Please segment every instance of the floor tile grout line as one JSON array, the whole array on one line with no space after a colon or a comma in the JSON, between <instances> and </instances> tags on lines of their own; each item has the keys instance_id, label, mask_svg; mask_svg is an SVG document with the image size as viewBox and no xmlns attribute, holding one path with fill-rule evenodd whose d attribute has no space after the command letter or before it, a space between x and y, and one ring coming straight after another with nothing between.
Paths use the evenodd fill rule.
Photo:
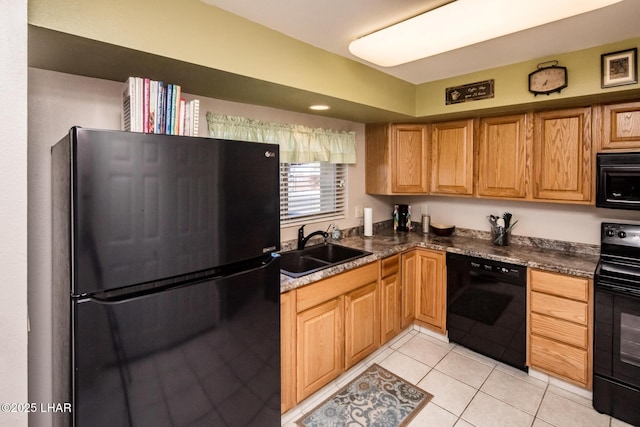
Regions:
<instances>
[{"instance_id":1,"label":"floor tile grout line","mask_svg":"<svg viewBox=\"0 0 640 427\"><path fill-rule=\"evenodd\" d=\"M468 421L462 417L473 401L478 395L483 384L484 384L491 373L495 368L495 366L494 366L481 385L477 388L473 387L477 390L476 391L465 407L461 412L458 421L461 419L465 422L469 424L474 425L469 421Z\"/></svg>"},{"instance_id":2,"label":"floor tile grout line","mask_svg":"<svg viewBox=\"0 0 640 427\"><path fill-rule=\"evenodd\" d=\"M546 395L549 391L549 382L546 382L543 395L537 408L536 411L534 418L534 423L537 418L538 420L538 415L542 406L544 399ZM553 425L553 424L543 419L540 419L540 420Z\"/></svg>"}]
</instances>

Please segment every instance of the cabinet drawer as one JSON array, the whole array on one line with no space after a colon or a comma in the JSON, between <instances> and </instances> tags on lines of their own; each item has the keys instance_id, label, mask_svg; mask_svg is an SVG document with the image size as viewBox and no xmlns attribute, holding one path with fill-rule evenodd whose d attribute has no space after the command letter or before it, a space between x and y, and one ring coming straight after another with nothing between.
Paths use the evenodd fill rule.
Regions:
<instances>
[{"instance_id":1,"label":"cabinet drawer","mask_svg":"<svg viewBox=\"0 0 640 427\"><path fill-rule=\"evenodd\" d=\"M569 345L564 344L538 336L532 335L530 341L530 363L531 367L536 368L550 372L583 385L589 385L588 354L586 350L581 350Z\"/></svg>"},{"instance_id":2,"label":"cabinet drawer","mask_svg":"<svg viewBox=\"0 0 640 427\"><path fill-rule=\"evenodd\" d=\"M588 312L588 304L537 292L531 292L531 311L537 313L576 323L587 326Z\"/></svg>"},{"instance_id":3,"label":"cabinet drawer","mask_svg":"<svg viewBox=\"0 0 640 427\"><path fill-rule=\"evenodd\" d=\"M531 290L537 291L549 294L580 301L587 302L589 295L589 281L583 278L552 273L538 270L531 270L530 275L530 280Z\"/></svg>"},{"instance_id":4,"label":"cabinet drawer","mask_svg":"<svg viewBox=\"0 0 640 427\"><path fill-rule=\"evenodd\" d=\"M549 338L568 344L584 349L588 349L588 331L587 327L570 322L542 315L533 312L530 319L531 333Z\"/></svg>"},{"instance_id":5,"label":"cabinet drawer","mask_svg":"<svg viewBox=\"0 0 640 427\"><path fill-rule=\"evenodd\" d=\"M337 297L360 287L378 280L379 265L377 261L317 282L301 288L297 289L297 311L300 312Z\"/></svg>"},{"instance_id":6,"label":"cabinet drawer","mask_svg":"<svg viewBox=\"0 0 640 427\"><path fill-rule=\"evenodd\" d=\"M384 278L397 273L399 270L399 255L395 255L384 259L381 262L381 277Z\"/></svg>"}]
</instances>

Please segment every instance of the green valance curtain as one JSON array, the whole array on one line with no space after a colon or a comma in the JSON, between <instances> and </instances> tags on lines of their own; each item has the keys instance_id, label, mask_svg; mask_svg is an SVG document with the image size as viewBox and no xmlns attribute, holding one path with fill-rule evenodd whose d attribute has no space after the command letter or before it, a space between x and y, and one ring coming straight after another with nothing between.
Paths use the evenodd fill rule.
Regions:
<instances>
[{"instance_id":1,"label":"green valance curtain","mask_svg":"<svg viewBox=\"0 0 640 427\"><path fill-rule=\"evenodd\" d=\"M267 122L236 116L218 115L207 111L208 132L209 136L215 138L229 139L278 144L280 148L280 163L303 163L322 162L351 164L356 162L356 155L355 132L342 132L274 122Z\"/></svg>"}]
</instances>

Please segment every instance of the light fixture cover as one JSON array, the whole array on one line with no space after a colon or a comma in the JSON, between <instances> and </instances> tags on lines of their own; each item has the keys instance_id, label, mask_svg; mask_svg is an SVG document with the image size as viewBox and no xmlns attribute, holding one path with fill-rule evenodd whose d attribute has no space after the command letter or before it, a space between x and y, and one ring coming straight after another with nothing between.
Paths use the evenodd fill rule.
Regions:
<instances>
[{"instance_id":1,"label":"light fixture cover","mask_svg":"<svg viewBox=\"0 0 640 427\"><path fill-rule=\"evenodd\" d=\"M350 52L358 57L383 67L391 67L517 32L591 11L617 3L622 0L458 0L360 38L350 43L349 48Z\"/></svg>"}]
</instances>

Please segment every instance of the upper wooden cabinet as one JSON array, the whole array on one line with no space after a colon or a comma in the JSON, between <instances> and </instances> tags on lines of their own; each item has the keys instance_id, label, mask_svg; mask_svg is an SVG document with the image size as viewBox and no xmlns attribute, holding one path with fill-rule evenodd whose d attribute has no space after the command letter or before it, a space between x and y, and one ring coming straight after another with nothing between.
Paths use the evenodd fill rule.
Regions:
<instances>
[{"instance_id":1,"label":"upper wooden cabinet","mask_svg":"<svg viewBox=\"0 0 640 427\"><path fill-rule=\"evenodd\" d=\"M601 147L603 150L612 149L635 149L640 148L640 102L606 105L603 108L603 119Z\"/></svg>"},{"instance_id":2,"label":"upper wooden cabinet","mask_svg":"<svg viewBox=\"0 0 640 427\"><path fill-rule=\"evenodd\" d=\"M591 128L591 107L534 113L533 178L532 176L533 198L551 201L576 202L587 203L591 201L592 185L592 151Z\"/></svg>"},{"instance_id":3,"label":"upper wooden cabinet","mask_svg":"<svg viewBox=\"0 0 640 427\"><path fill-rule=\"evenodd\" d=\"M478 196L516 198L525 198L527 194L526 184L527 168L527 160L530 156L531 139L532 135L528 128L531 121L531 115L522 114L509 116L486 118L480 120L480 134L478 142L478 157L477 192Z\"/></svg>"},{"instance_id":4,"label":"upper wooden cabinet","mask_svg":"<svg viewBox=\"0 0 640 427\"><path fill-rule=\"evenodd\" d=\"M426 194L428 190L428 157L426 125L375 124L365 126L366 146L365 151L366 173L366 192L370 194Z\"/></svg>"},{"instance_id":5,"label":"upper wooden cabinet","mask_svg":"<svg viewBox=\"0 0 640 427\"><path fill-rule=\"evenodd\" d=\"M473 167L474 153L474 119L439 123L431 125L431 153L432 157L431 172L431 194L445 194L468 195L473 194L474 171Z\"/></svg>"}]
</instances>

